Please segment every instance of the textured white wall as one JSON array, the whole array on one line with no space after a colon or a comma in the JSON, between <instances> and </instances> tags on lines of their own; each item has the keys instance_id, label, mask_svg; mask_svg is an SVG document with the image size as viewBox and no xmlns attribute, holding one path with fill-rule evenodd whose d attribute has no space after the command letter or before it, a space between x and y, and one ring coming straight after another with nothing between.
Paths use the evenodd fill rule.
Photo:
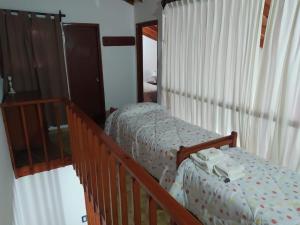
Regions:
<instances>
[{"instance_id":1,"label":"textured white wall","mask_svg":"<svg viewBox=\"0 0 300 225\"><path fill-rule=\"evenodd\" d=\"M17 179L15 183L15 225L82 225L81 218L86 213L83 188L80 184L78 179L71 165L67 167L61 168L49 172L45 172Z\"/></svg>"},{"instance_id":2,"label":"textured white wall","mask_svg":"<svg viewBox=\"0 0 300 225\"><path fill-rule=\"evenodd\" d=\"M161 17L161 0L143 0L143 2L136 2L135 5L135 22L138 23L153 20L155 20Z\"/></svg>"},{"instance_id":3,"label":"textured white wall","mask_svg":"<svg viewBox=\"0 0 300 225\"><path fill-rule=\"evenodd\" d=\"M157 41L155 41L145 36L143 36L143 69L144 81L148 81L153 75L153 71L157 73Z\"/></svg>"},{"instance_id":4,"label":"textured white wall","mask_svg":"<svg viewBox=\"0 0 300 225\"><path fill-rule=\"evenodd\" d=\"M0 8L17 9L33 11L50 12L54 12L58 13L60 9L66 16L62 22L99 23L101 36L135 36L134 15L134 7L126 2L119 0L0 0ZM134 46L128 47L102 47L102 55L104 78L106 108L112 106L119 107L127 103L136 102L136 79L135 48Z\"/></svg>"},{"instance_id":5,"label":"textured white wall","mask_svg":"<svg viewBox=\"0 0 300 225\"><path fill-rule=\"evenodd\" d=\"M1 110L0 112L0 225L9 225L13 224L13 193L14 175L10 159L5 130L2 117ZM0 87L0 93L4 92L3 91L1 84ZM1 103L2 99L0 99Z\"/></svg>"}]
</instances>

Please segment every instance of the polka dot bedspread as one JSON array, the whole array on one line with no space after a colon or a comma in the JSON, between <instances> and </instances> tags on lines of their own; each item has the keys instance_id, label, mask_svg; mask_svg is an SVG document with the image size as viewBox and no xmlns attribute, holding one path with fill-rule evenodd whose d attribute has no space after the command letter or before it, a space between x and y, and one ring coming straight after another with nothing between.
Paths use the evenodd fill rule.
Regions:
<instances>
[{"instance_id":1,"label":"polka dot bedspread","mask_svg":"<svg viewBox=\"0 0 300 225\"><path fill-rule=\"evenodd\" d=\"M239 148L230 148L223 151L230 157L245 166L245 170L246 176L238 180L227 183L222 179L213 174L208 174L195 165L190 159L186 159L179 167L175 182L170 191L171 195L175 198L201 220L204 224L241 225L247 224L260 225L272 225L276 224L287 225L300 225L300 174L286 169L275 166L268 162L254 156Z\"/></svg>"}]
</instances>

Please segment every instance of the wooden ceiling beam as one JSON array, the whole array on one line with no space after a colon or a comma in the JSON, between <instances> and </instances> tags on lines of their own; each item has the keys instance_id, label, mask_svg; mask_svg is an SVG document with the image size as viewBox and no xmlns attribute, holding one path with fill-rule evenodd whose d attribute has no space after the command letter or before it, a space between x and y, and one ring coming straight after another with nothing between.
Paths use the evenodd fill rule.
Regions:
<instances>
[{"instance_id":1,"label":"wooden ceiling beam","mask_svg":"<svg viewBox=\"0 0 300 225\"><path fill-rule=\"evenodd\" d=\"M143 35L147 36L147 37L152 39L153 40L157 41L157 27L156 25L154 26L148 26L143 28Z\"/></svg>"}]
</instances>

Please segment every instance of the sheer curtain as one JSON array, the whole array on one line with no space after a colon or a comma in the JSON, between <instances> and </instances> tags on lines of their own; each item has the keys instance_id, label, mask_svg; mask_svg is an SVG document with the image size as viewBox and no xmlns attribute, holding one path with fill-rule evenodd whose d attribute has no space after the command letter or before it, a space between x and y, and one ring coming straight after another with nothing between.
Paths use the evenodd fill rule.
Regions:
<instances>
[{"instance_id":1,"label":"sheer curtain","mask_svg":"<svg viewBox=\"0 0 300 225\"><path fill-rule=\"evenodd\" d=\"M300 98L299 72L300 64L300 34L299 1L288 0L272 1L266 34L264 49L260 51L259 44L263 5L264 1L250 0L194 0L171 3L167 5L164 13L163 38L162 103L168 107L174 115L205 128L227 135L231 130L239 131L240 145L250 151L284 166L299 170L300 165L300 140L299 136Z\"/></svg>"},{"instance_id":2,"label":"sheer curtain","mask_svg":"<svg viewBox=\"0 0 300 225\"><path fill-rule=\"evenodd\" d=\"M239 132L241 142L245 144L249 129L245 121L249 120L249 114L245 113L249 110L253 96L254 67L258 62L260 31L262 21L263 1L251 0L192 0L190 1L179 1L167 5L164 11L163 38L163 60L162 83L162 104L166 105L174 115L205 128L225 135L234 130Z\"/></svg>"},{"instance_id":3,"label":"sheer curtain","mask_svg":"<svg viewBox=\"0 0 300 225\"><path fill-rule=\"evenodd\" d=\"M287 166L293 169L300 170L300 37L300 2L292 0L283 0L279 1L272 1L267 27L265 45L262 54L262 62L259 71L259 80L255 94L253 109L254 113L251 122L251 136L247 145L258 154L280 165Z\"/></svg>"}]
</instances>

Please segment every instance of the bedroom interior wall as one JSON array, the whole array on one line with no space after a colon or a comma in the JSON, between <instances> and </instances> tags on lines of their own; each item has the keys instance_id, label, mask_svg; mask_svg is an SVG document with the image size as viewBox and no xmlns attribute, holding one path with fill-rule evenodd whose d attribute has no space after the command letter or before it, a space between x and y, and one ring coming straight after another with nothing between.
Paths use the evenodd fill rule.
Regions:
<instances>
[{"instance_id":1,"label":"bedroom interior wall","mask_svg":"<svg viewBox=\"0 0 300 225\"><path fill-rule=\"evenodd\" d=\"M0 225L9 225L13 224L13 195L14 175L10 159L8 147L3 121L2 114L0 110L0 219ZM2 96L3 91L3 89L1 85L0 86L0 96ZM2 97L0 99L0 104L2 101ZM0 83L1 83L1 77L0 79Z\"/></svg>"},{"instance_id":2,"label":"bedroom interior wall","mask_svg":"<svg viewBox=\"0 0 300 225\"><path fill-rule=\"evenodd\" d=\"M143 0L143 2L136 2L134 8L135 19L135 23L139 23L154 20L158 20L158 31L157 52L157 77L158 85L157 83L158 93L157 92L158 99L158 103L160 103L161 87L161 72L162 68L161 61L162 52L161 42L162 38L161 34L162 22L162 11L161 0Z\"/></svg>"},{"instance_id":3,"label":"bedroom interior wall","mask_svg":"<svg viewBox=\"0 0 300 225\"><path fill-rule=\"evenodd\" d=\"M152 39L145 36L143 36L143 75L144 81L148 81L153 75L153 71L157 73L157 41L153 40Z\"/></svg>"},{"instance_id":4,"label":"bedroom interior wall","mask_svg":"<svg viewBox=\"0 0 300 225\"><path fill-rule=\"evenodd\" d=\"M93 23L100 24L100 30L101 36L135 36L134 15L134 7L126 2L119 0L40 0L0 0L0 8L47 12L57 13L60 9L66 16L62 22ZM110 106L119 107L125 104L136 102L136 71L135 46L113 47L102 47L102 58L104 78L105 98L107 110Z\"/></svg>"}]
</instances>

